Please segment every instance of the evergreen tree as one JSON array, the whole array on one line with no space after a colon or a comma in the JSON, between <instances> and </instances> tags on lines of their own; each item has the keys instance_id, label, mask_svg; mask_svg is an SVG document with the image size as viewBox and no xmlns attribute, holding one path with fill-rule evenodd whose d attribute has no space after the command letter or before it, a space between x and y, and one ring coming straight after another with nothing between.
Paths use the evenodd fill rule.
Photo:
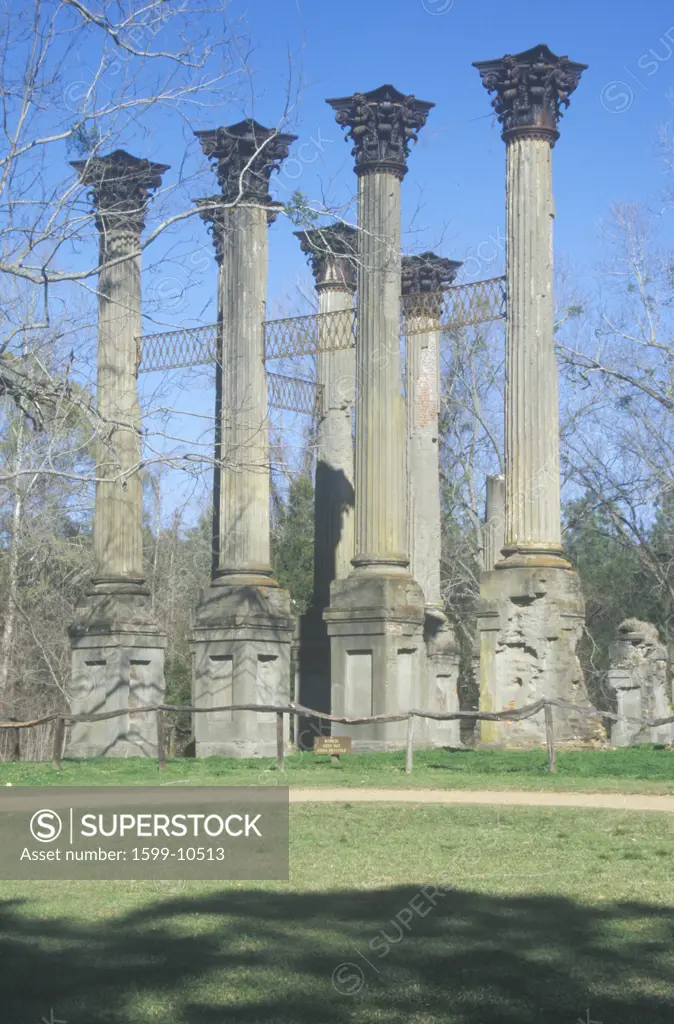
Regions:
<instances>
[{"instance_id":1,"label":"evergreen tree","mask_svg":"<svg viewBox=\"0 0 674 1024\"><path fill-rule=\"evenodd\" d=\"M314 492L312 480L305 472L291 478L286 499L277 496L275 527L272 534L272 558L277 580L291 594L297 614L303 614L308 606L312 595L313 585Z\"/></svg>"}]
</instances>

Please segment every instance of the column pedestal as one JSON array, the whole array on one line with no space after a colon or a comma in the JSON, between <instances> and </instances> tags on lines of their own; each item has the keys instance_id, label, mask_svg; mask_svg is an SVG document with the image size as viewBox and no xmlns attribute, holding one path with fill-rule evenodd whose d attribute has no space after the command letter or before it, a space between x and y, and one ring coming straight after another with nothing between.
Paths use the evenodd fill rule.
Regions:
<instances>
[{"instance_id":1,"label":"column pedestal","mask_svg":"<svg viewBox=\"0 0 674 1024\"><path fill-rule=\"evenodd\" d=\"M618 637L609 647L610 666L607 676L608 687L615 692L615 710L622 718L611 724L610 739L613 746L628 746L648 743L668 744L674 741L674 724L651 728L640 723L670 716L671 684L668 678L668 654L666 646L661 644L658 631L652 624L628 618L619 626Z\"/></svg>"},{"instance_id":2,"label":"column pedestal","mask_svg":"<svg viewBox=\"0 0 674 1024\"><path fill-rule=\"evenodd\" d=\"M585 608L577 572L554 567L528 568L495 569L482 575L477 616L477 641L480 670L480 711L493 711L522 707L542 697L557 698L589 707L585 683L576 648L583 631ZM540 714L521 722L480 722L480 737L483 745L527 748L546 744L544 716ZM553 708L555 738L558 743L600 740L603 734L600 717L592 718Z\"/></svg>"},{"instance_id":3,"label":"column pedestal","mask_svg":"<svg viewBox=\"0 0 674 1024\"><path fill-rule=\"evenodd\" d=\"M426 684L426 658L423 632L424 616L423 591L410 576L364 576L335 581L331 589L331 606L324 614L331 642L332 714L350 717L396 714L419 707ZM390 751L405 746L407 731L406 722L355 726L332 724L332 735L351 735L354 751Z\"/></svg>"},{"instance_id":4,"label":"column pedestal","mask_svg":"<svg viewBox=\"0 0 674 1024\"><path fill-rule=\"evenodd\" d=\"M72 652L72 676L70 692L71 711L76 714L92 714L161 703L164 699L164 658L167 637L158 630L153 621L149 593L125 592L98 593L87 595L77 608L76 618L69 630ZM150 713L121 716L98 722L72 724L67 749L68 757L119 756L157 756L156 714Z\"/></svg>"},{"instance_id":5,"label":"column pedestal","mask_svg":"<svg viewBox=\"0 0 674 1024\"><path fill-rule=\"evenodd\" d=\"M453 629L448 622L441 622L426 615L424 638L426 649L427 673L427 692L421 706L429 710L446 713L459 711L458 685L459 681L460 649ZM424 734L428 747L462 747L460 720L436 721L427 719Z\"/></svg>"},{"instance_id":6,"label":"column pedestal","mask_svg":"<svg viewBox=\"0 0 674 1024\"><path fill-rule=\"evenodd\" d=\"M294 627L288 593L275 586L212 586L201 592L192 638L193 662L193 698L196 706L206 708L234 704L288 704L290 700L290 648ZM194 730L198 755L204 757L216 755L231 757L273 757L276 753L276 715L257 712L208 712L195 715Z\"/></svg>"}]
</instances>

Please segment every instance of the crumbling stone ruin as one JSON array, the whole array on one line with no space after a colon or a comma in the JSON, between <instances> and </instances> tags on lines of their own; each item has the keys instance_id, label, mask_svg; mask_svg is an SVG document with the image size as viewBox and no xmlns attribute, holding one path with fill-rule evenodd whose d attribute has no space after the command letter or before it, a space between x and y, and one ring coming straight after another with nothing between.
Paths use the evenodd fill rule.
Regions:
<instances>
[{"instance_id":1,"label":"crumbling stone ruin","mask_svg":"<svg viewBox=\"0 0 674 1024\"><path fill-rule=\"evenodd\" d=\"M639 724L643 720L651 721L671 715L671 685L669 680L667 647L661 643L657 628L649 623L632 618L623 621L618 629L618 638L609 646L610 666L607 683L615 693L620 720L611 725L611 743L617 746L626 746L643 743L670 743L674 741L674 724L653 728Z\"/></svg>"}]
</instances>

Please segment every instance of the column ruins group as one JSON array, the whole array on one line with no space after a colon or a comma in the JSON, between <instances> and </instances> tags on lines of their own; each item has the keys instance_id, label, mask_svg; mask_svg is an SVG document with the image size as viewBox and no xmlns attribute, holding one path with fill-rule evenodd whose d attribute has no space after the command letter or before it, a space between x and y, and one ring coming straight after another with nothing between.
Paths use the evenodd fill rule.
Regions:
<instances>
[{"instance_id":1,"label":"column ruins group","mask_svg":"<svg viewBox=\"0 0 674 1024\"><path fill-rule=\"evenodd\" d=\"M287 705L293 698L306 709L346 717L395 716L413 709L451 713L459 708L460 651L443 589L439 426L444 303L462 263L431 253L401 255L401 188L412 149L435 105L387 86L328 101L352 148L357 186L357 227L338 222L295 232L313 273L318 308L316 375L320 401L316 440L314 572L313 597L299 624L297 684L293 693L290 666L295 624L289 593L275 580L270 547L270 448L264 332L268 263L268 227L283 208L269 195L270 177L284 161L295 138L251 121L195 133L217 177L218 192L198 202L198 212L214 239L218 300L212 574L195 610L192 638L193 678L194 731L197 755L262 756L276 752L276 716L257 711L207 711L232 704ZM545 695L588 704L576 646L585 619L580 583L561 547L557 370L554 350L552 149L559 136L559 120L585 68L543 46L475 65L492 100L506 146L506 359L504 476L489 477L476 647L481 710L519 707ZM169 168L119 152L73 164L92 197L100 239L97 409L109 426L98 443L95 524L96 574L72 625L73 697L77 711L107 711L162 701L165 637L155 622L143 574L137 340L141 334L141 238L148 202ZM68 748L73 755L151 753L156 739L144 715L74 725ZM357 726L332 724L332 735L350 734L354 750L385 751L405 744L405 722L377 722ZM532 745L542 740L538 718L518 724L482 722L482 743ZM422 746L459 746L459 722L425 720L415 739ZM589 736L588 718L566 715L558 720L559 739ZM296 739L306 747L327 727L325 719L305 713Z\"/></svg>"}]
</instances>

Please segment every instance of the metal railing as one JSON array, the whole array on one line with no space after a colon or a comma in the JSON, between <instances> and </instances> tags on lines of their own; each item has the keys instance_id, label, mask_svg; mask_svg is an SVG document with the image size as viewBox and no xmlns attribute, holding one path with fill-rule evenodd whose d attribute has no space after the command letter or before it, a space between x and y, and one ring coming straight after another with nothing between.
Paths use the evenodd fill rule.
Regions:
<instances>
[{"instance_id":1,"label":"metal railing","mask_svg":"<svg viewBox=\"0 0 674 1024\"><path fill-rule=\"evenodd\" d=\"M320 350L325 351L351 348L355 346L355 310L350 309L333 312L274 320L264 322L265 360L314 354Z\"/></svg>"},{"instance_id":2,"label":"metal railing","mask_svg":"<svg viewBox=\"0 0 674 1024\"><path fill-rule=\"evenodd\" d=\"M401 332L410 334L428 330L425 319L431 317L440 330L453 330L503 319L505 315L505 277L495 278L451 287L440 293L424 293L404 298L401 305ZM346 349L356 345L356 325L355 310L349 309L334 312L264 321L264 359L269 360L297 356L312 355L322 351ZM218 350L218 324L200 326L146 335L137 339L137 369L139 373L195 367L216 362Z\"/></svg>"},{"instance_id":3,"label":"metal railing","mask_svg":"<svg viewBox=\"0 0 674 1024\"><path fill-rule=\"evenodd\" d=\"M318 386L316 382L308 379L269 373L267 377L268 389L268 404L272 407L320 418L322 414L322 406L323 388Z\"/></svg>"},{"instance_id":4,"label":"metal railing","mask_svg":"<svg viewBox=\"0 0 674 1024\"><path fill-rule=\"evenodd\" d=\"M437 293L421 293L408 296L402 300L403 330L407 335L426 332L434 325L441 330L454 330L500 320L506 316L506 304L505 277L497 277L472 283L457 285Z\"/></svg>"},{"instance_id":5,"label":"metal railing","mask_svg":"<svg viewBox=\"0 0 674 1024\"><path fill-rule=\"evenodd\" d=\"M137 372L165 371L212 364L217 361L218 324L212 324L191 328L186 328L146 335L136 338L137 348Z\"/></svg>"}]
</instances>

